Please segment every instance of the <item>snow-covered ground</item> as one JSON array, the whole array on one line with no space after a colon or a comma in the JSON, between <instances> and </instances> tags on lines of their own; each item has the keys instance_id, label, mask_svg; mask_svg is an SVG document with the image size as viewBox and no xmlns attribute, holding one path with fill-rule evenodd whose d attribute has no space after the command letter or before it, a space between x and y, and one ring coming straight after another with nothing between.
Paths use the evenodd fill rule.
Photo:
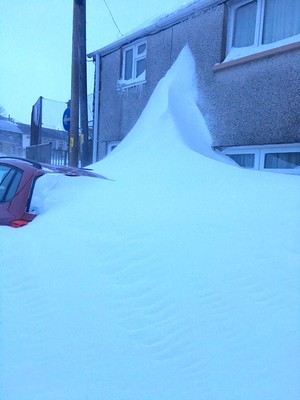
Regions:
<instances>
[{"instance_id":1,"label":"snow-covered ground","mask_svg":"<svg viewBox=\"0 0 300 400\"><path fill-rule=\"evenodd\" d=\"M1 304L0 347L0 399L8 400L298 400L300 396L300 212L300 196L299 177L246 170L224 162L224 158L209 151L210 136L202 116L196 105L197 95L193 61L189 49L185 48L172 68L159 84L136 126L119 147L107 158L93 167L112 180L48 175L42 178L46 196L43 213L26 227L18 229L0 227Z\"/></svg>"}]
</instances>

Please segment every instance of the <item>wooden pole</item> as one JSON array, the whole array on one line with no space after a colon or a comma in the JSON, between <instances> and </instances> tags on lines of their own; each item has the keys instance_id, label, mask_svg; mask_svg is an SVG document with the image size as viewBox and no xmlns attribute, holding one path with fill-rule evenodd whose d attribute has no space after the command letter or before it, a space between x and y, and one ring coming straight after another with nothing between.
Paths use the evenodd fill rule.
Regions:
<instances>
[{"instance_id":1,"label":"wooden pole","mask_svg":"<svg viewBox=\"0 0 300 400\"><path fill-rule=\"evenodd\" d=\"M88 130L88 115L87 92L87 77L86 54L86 0L81 0L80 3L79 31L79 92L80 122L81 132L83 140L82 145L82 166L85 166L91 163L89 155Z\"/></svg>"},{"instance_id":2,"label":"wooden pole","mask_svg":"<svg viewBox=\"0 0 300 400\"><path fill-rule=\"evenodd\" d=\"M87 166L90 162L88 140L88 121L87 98L87 79L86 56L86 0L73 0L73 25L72 48L72 67L71 90L71 104L70 127L70 165L77 167L79 160L79 154L81 157L81 166ZM84 141L79 141L79 130L81 130L81 137ZM82 153L80 150L82 147Z\"/></svg>"},{"instance_id":3,"label":"wooden pole","mask_svg":"<svg viewBox=\"0 0 300 400\"><path fill-rule=\"evenodd\" d=\"M71 87L71 101L70 122L70 126L69 161L70 165L74 167L78 167L79 139L78 141L79 125L79 51L78 47L79 37L79 5L77 0L73 0L73 21L72 44L72 52Z\"/></svg>"}]
</instances>

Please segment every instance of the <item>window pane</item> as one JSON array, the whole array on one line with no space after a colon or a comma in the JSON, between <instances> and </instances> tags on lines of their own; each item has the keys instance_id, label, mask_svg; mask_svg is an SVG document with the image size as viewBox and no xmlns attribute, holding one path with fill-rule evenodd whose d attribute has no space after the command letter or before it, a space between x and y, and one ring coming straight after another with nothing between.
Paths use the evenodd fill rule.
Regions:
<instances>
[{"instance_id":1,"label":"window pane","mask_svg":"<svg viewBox=\"0 0 300 400\"><path fill-rule=\"evenodd\" d=\"M133 51L132 49L125 51L125 80L127 80L132 79L132 75L133 59Z\"/></svg>"},{"instance_id":2,"label":"window pane","mask_svg":"<svg viewBox=\"0 0 300 400\"><path fill-rule=\"evenodd\" d=\"M6 192L7 186L9 182L7 178L6 178L11 168L7 166L0 166L0 201L1 203L4 199L4 196Z\"/></svg>"},{"instance_id":3,"label":"window pane","mask_svg":"<svg viewBox=\"0 0 300 400\"><path fill-rule=\"evenodd\" d=\"M233 40L233 47L243 47L250 46L254 44L255 31L256 19L257 1L253 1L238 8L235 13L234 29Z\"/></svg>"},{"instance_id":4,"label":"window pane","mask_svg":"<svg viewBox=\"0 0 300 400\"><path fill-rule=\"evenodd\" d=\"M292 169L298 167L300 167L300 152L288 152L286 153L269 153L265 155L264 168L269 169Z\"/></svg>"},{"instance_id":5,"label":"window pane","mask_svg":"<svg viewBox=\"0 0 300 400\"><path fill-rule=\"evenodd\" d=\"M138 77L145 71L146 67L146 60L144 59L140 60L138 60L136 66L136 77Z\"/></svg>"},{"instance_id":6,"label":"window pane","mask_svg":"<svg viewBox=\"0 0 300 400\"><path fill-rule=\"evenodd\" d=\"M7 201L11 200L14 196L16 192L18 187L21 180L22 174L20 171L16 171L18 172L15 172L13 179L11 183L5 196L5 201Z\"/></svg>"},{"instance_id":7,"label":"window pane","mask_svg":"<svg viewBox=\"0 0 300 400\"><path fill-rule=\"evenodd\" d=\"M246 168L252 168L254 167L254 163L255 155L253 154L229 154L227 155L231 158L239 165Z\"/></svg>"},{"instance_id":8,"label":"window pane","mask_svg":"<svg viewBox=\"0 0 300 400\"><path fill-rule=\"evenodd\" d=\"M143 45L138 46L138 55L139 55L145 52L146 48L146 44L141 44Z\"/></svg>"},{"instance_id":9,"label":"window pane","mask_svg":"<svg viewBox=\"0 0 300 400\"><path fill-rule=\"evenodd\" d=\"M0 165L0 185L1 185L4 178L7 174L9 172L10 168L9 166Z\"/></svg>"},{"instance_id":10,"label":"window pane","mask_svg":"<svg viewBox=\"0 0 300 400\"><path fill-rule=\"evenodd\" d=\"M4 166L1 166L0 169L1 182L0 185L0 202L3 202L8 201L12 199L17 189L21 179L22 175L22 173L16 169Z\"/></svg>"},{"instance_id":11,"label":"window pane","mask_svg":"<svg viewBox=\"0 0 300 400\"><path fill-rule=\"evenodd\" d=\"M300 0L266 0L265 5L264 21L263 34L263 44L271 43L276 41L290 37L300 33Z\"/></svg>"},{"instance_id":12,"label":"window pane","mask_svg":"<svg viewBox=\"0 0 300 400\"><path fill-rule=\"evenodd\" d=\"M48 180L41 179L41 177L37 177L33 182L31 191L30 202L27 206L26 212L34 213L39 215L42 211L43 213L45 194L45 184L49 185L49 184Z\"/></svg>"}]
</instances>

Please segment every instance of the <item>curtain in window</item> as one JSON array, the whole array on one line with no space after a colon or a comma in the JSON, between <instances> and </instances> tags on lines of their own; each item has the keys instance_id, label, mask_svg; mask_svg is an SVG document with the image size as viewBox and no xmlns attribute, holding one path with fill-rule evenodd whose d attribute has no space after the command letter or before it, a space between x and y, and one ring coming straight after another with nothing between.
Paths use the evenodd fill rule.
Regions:
<instances>
[{"instance_id":1,"label":"curtain in window","mask_svg":"<svg viewBox=\"0 0 300 400\"><path fill-rule=\"evenodd\" d=\"M300 33L300 0L265 0L264 24L263 27L263 36L262 43L267 44L293 36Z\"/></svg>"},{"instance_id":2,"label":"curtain in window","mask_svg":"<svg viewBox=\"0 0 300 400\"><path fill-rule=\"evenodd\" d=\"M231 158L239 165L246 168L254 168L254 164L255 156L254 154L229 154L227 155Z\"/></svg>"},{"instance_id":3,"label":"curtain in window","mask_svg":"<svg viewBox=\"0 0 300 400\"><path fill-rule=\"evenodd\" d=\"M234 28L233 39L233 44L232 42L233 47L243 47L250 46L254 44L256 20L257 4L257 0L245 4L237 8L235 12Z\"/></svg>"},{"instance_id":4,"label":"curtain in window","mask_svg":"<svg viewBox=\"0 0 300 400\"><path fill-rule=\"evenodd\" d=\"M300 166L300 153L298 152L287 152L285 153L268 153L265 155L264 168L271 169L292 169Z\"/></svg>"}]
</instances>

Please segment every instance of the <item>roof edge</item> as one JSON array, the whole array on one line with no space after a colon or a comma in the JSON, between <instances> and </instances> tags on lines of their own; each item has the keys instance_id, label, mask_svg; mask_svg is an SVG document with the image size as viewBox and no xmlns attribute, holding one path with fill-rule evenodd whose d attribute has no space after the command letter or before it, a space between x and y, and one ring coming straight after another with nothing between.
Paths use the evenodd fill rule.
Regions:
<instances>
[{"instance_id":1,"label":"roof edge","mask_svg":"<svg viewBox=\"0 0 300 400\"><path fill-rule=\"evenodd\" d=\"M104 55L116 50L138 39L150 34L153 34L169 27L177 23L189 15L194 12L205 8L209 6L215 5L219 5L224 3L228 0L197 0L185 6L184 6L165 16L159 17L151 24L142 28L138 29L107 45L95 51L88 54L87 55L88 58L94 58L95 60L96 55Z\"/></svg>"}]
</instances>

